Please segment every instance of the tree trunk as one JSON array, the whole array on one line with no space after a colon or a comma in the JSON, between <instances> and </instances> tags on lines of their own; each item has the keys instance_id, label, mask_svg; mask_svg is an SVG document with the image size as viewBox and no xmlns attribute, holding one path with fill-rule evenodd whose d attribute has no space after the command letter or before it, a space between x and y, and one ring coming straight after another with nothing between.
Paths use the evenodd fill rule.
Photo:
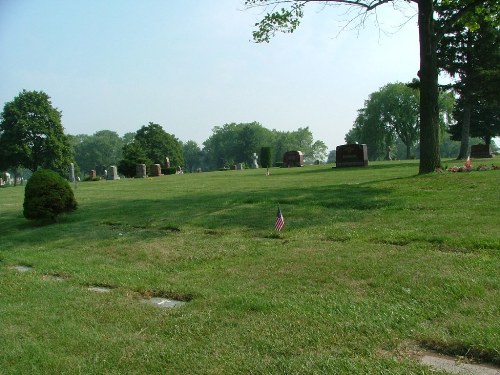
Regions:
<instances>
[{"instance_id":1,"label":"tree trunk","mask_svg":"<svg viewBox=\"0 0 500 375\"><path fill-rule=\"evenodd\" d=\"M437 43L434 30L433 5L433 0L420 0L418 3L418 12L420 55L420 69L419 74L421 86L420 87L420 157L419 174L423 174L433 172L436 168L440 167L439 142L439 121L438 98L438 75L436 51L437 47Z\"/></svg>"},{"instance_id":2,"label":"tree trunk","mask_svg":"<svg viewBox=\"0 0 500 375\"><path fill-rule=\"evenodd\" d=\"M463 159L467 158L469 150L470 126L471 113L472 105L468 96L466 94L465 99L464 107L463 120L461 132L461 145L459 153L457 160Z\"/></svg>"}]
</instances>

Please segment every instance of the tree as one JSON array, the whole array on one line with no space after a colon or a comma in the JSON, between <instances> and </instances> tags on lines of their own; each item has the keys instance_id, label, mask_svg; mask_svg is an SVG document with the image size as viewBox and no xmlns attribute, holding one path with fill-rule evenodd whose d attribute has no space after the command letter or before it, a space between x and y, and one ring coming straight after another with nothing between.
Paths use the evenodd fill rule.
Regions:
<instances>
[{"instance_id":1,"label":"tree","mask_svg":"<svg viewBox=\"0 0 500 375\"><path fill-rule=\"evenodd\" d=\"M34 172L40 167L54 170L62 174L69 169L69 165L72 161L72 153L68 138L64 133L64 129L61 123L61 112L52 106L49 96L45 92L29 91L23 90L14 100L5 104L3 111L0 115L0 170L12 169L16 170L21 166Z\"/></svg>"},{"instance_id":2,"label":"tree","mask_svg":"<svg viewBox=\"0 0 500 375\"><path fill-rule=\"evenodd\" d=\"M461 140L461 145L457 159L462 159L468 156L470 135L484 137L485 141L495 133L490 127L484 125L485 121L494 123L494 118L487 119L485 116L489 113L493 115L498 112L498 87L500 83L500 51L498 47L500 40L500 29L488 18L480 15L476 16L477 22L471 25L466 22L457 23L443 38L438 49L438 57L439 67L459 80L451 87L460 95L459 106L455 112L457 123L451 130L453 140ZM471 130L472 123L480 128ZM476 120L471 119L473 113ZM445 6L441 11L446 12ZM480 134L483 129L485 134Z\"/></svg>"},{"instance_id":3,"label":"tree","mask_svg":"<svg viewBox=\"0 0 500 375\"><path fill-rule=\"evenodd\" d=\"M370 160L390 159L394 149L399 147L400 141L406 149L403 158L409 159L413 157L411 150L415 147L419 138L419 85L417 81L410 84L396 83L391 83L384 86L379 90L371 94L365 102L365 107L359 110L353 127L346 136L346 142L351 143L363 143L368 145L368 155ZM454 99L450 93L442 92L439 95L439 111L440 137L446 130L450 122ZM396 154L400 154L396 149Z\"/></svg>"},{"instance_id":4,"label":"tree","mask_svg":"<svg viewBox=\"0 0 500 375\"><path fill-rule=\"evenodd\" d=\"M441 21L437 26L434 17L434 11L435 1L438 5L442 0L408 0L416 3L418 8L418 19L420 63L419 77L421 82L419 110L420 118L420 138L421 150L419 170L419 174L430 173L440 166L439 147L438 85L437 50L437 45L449 28L467 17L473 21L471 16L479 12L486 13L496 18L500 12L500 5L498 1L485 2L484 0L446 0L448 7L448 12L442 15ZM298 27L303 16L303 10L306 5L319 2L314 0L245 0L246 8L282 4L288 6L266 14L261 21L254 25L258 28L253 33L254 41L259 42L269 42L270 38L277 32L292 32ZM398 0L326 0L320 2L325 5L345 5L359 8L362 20L372 11L378 7L387 3L396 3Z\"/></svg>"},{"instance_id":5,"label":"tree","mask_svg":"<svg viewBox=\"0 0 500 375\"><path fill-rule=\"evenodd\" d=\"M462 141L463 129L466 117L463 113L467 110L469 111L468 117L469 125L469 136L481 138L485 144L490 145L493 137L500 135L500 105L497 103L478 98L474 101L474 105L467 109L467 104L464 98L460 98L457 102L455 109L454 115L457 121L455 125L451 126L449 130L452 140Z\"/></svg>"},{"instance_id":6,"label":"tree","mask_svg":"<svg viewBox=\"0 0 500 375\"><path fill-rule=\"evenodd\" d=\"M164 131L164 129L158 124L150 122L147 126L143 126L137 132L134 139L137 143L144 151L148 159L149 159L154 163L164 166L166 157L169 157L172 166L184 166L184 161L182 143L172 135Z\"/></svg>"},{"instance_id":7,"label":"tree","mask_svg":"<svg viewBox=\"0 0 500 375\"><path fill-rule=\"evenodd\" d=\"M75 160L81 171L87 173L97 167L105 168L111 165L117 165L122 158L122 149L124 145L124 141L116 132L108 130L103 130L97 132L91 136L85 135L79 135L72 138L73 147L75 156Z\"/></svg>"},{"instance_id":8,"label":"tree","mask_svg":"<svg viewBox=\"0 0 500 375\"><path fill-rule=\"evenodd\" d=\"M198 145L195 141L190 140L183 144L183 152L185 163L185 170L192 171L196 168L200 168L203 164L202 157L203 153Z\"/></svg>"},{"instance_id":9,"label":"tree","mask_svg":"<svg viewBox=\"0 0 500 375\"><path fill-rule=\"evenodd\" d=\"M123 154L123 159L119 162L118 167L118 172L128 177L134 177L136 174L136 164L145 164L147 168L153 163L147 156L142 146L137 142L133 142L125 145L122 150Z\"/></svg>"},{"instance_id":10,"label":"tree","mask_svg":"<svg viewBox=\"0 0 500 375\"><path fill-rule=\"evenodd\" d=\"M212 129L213 134L203 143L203 149L207 156L210 168L221 168L238 163L247 163L249 166L252 162L252 157L253 153L258 152L263 144L268 144L270 139L272 139L272 133L256 121L251 123L242 123L238 124L234 123L217 126Z\"/></svg>"},{"instance_id":11,"label":"tree","mask_svg":"<svg viewBox=\"0 0 500 375\"><path fill-rule=\"evenodd\" d=\"M272 165L272 154L271 147L261 147L259 159L262 168L270 168Z\"/></svg>"}]
</instances>

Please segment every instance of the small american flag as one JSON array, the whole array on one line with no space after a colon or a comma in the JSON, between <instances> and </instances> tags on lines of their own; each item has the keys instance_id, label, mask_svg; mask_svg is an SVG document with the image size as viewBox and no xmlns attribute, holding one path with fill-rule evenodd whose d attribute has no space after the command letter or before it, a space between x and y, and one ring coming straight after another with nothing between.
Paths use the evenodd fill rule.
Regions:
<instances>
[{"instance_id":1,"label":"small american flag","mask_svg":"<svg viewBox=\"0 0 500 375\"><path fill-rule=\"evenodd\" d=\"M278 210L275 225L275 230L277 231L281 231L283 228L285 223L284 222L284 218L281 211L280 207L278 207Z\"/></svg>"}]
</instances>

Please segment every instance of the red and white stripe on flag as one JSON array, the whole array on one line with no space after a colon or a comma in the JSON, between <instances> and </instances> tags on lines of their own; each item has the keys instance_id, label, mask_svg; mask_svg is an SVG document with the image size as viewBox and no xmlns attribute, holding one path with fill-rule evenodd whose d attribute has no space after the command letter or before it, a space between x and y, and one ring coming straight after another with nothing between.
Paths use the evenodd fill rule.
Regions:
<instances>
[{"instance_id":1,"label":"red and white stripe on flag","mask_svg":"<svg viewBox=\"0 0 500 375\"><path fill-rule=\"evenodd\" d=\"M284 218L282 214L281 210L278 206L278 210L275 225L275 230L277 231L281 231L283 228L285 223L284 222Z\"/></svg>"}]
</instances>

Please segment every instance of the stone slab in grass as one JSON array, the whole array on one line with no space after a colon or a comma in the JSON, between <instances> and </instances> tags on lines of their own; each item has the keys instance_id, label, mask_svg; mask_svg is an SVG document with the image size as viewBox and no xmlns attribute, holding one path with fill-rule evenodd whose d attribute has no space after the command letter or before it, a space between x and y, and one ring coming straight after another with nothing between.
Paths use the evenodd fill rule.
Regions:
<instances>
[{"instance_id":1,"label":"stone slab in grass","mask_svg":"<svg viewBox=\"0 0 500 375\"><path fill-rule=\"evenodd\" d=\"M187 302L177 300L158 297L152 297L154 298L143 299L142 301L145 303L151 304L157 307L162 308L172 308L183 305Z\"/></svg>"},{"instance_id":2,"label":"stone slab in grass","mask_svg":"<svg viewBox=\"0 0 500 375\"><path fill-rule=\"evenodd\" d=\"M87 289L90 291L101 293L107 293L111 292L112 288L103 286L89 286Z\"/></svg>"},{"instance_id":3,"label":"stone slab in grass","mask_svg":"<svg viewBox=\"0 0 500 375\"><path fill-rule=\"evenodd\" d=\"M457 361L453 358L449 357L434 355L430 355L429 354L421 356L421 362L424 364L432 367L439 370L445 371L451 374L478 375L500 375L500 369L489 366L478 364L462 363Z\"/></svg>"},{"instance_id":4,"label":"stone slab in grass","mask_svg":"<svg viewBox=\"0 0 500 375\"><path fill-rule=\"evenodd\" d=\"M27 272L32 270L34 268L30 266L20 265L16 265L18 266L14 266L11 268L20 272Z\"/></svg>"}]
</instances>

